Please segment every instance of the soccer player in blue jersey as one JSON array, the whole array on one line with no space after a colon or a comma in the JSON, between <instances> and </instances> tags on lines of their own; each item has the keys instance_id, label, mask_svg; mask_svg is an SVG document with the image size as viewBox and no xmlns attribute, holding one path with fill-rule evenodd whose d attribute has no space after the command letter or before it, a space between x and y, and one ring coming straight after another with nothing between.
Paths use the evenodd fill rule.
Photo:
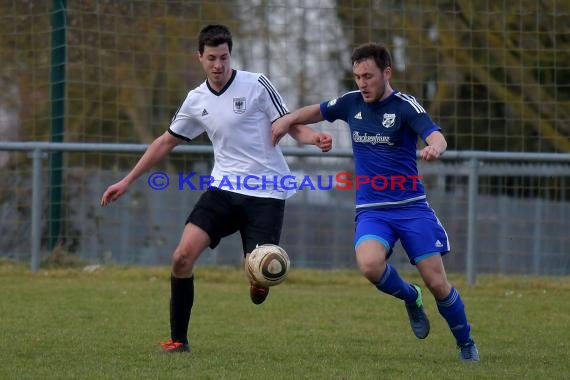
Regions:
<instances>
[{"instance_id":1,"label":"soccer player in blue jersey","mask_svg":"<svg viewBox=\"0 0 570 380\"><path fill-rule=\"evenodd\" d=\"M428 337L430 326L423 305L421 288L404 280L392 265L387 263L396 241L400 240L412 264L416 266L425 284L435 298L439 312L447 322L458 346L461 360L468 362L479 362L479 353L472 337L463 302L459 293L448 281L441 256L450 251L447 233L426 200L426 195L418 173L416 162L416 147L418 135L427 145L421 150L421 158L427 161L437 160L446 150L447 144L439 126L435 124L417 100L412 96L399 92L391 87L392 61L389 51L383 44L367 43L356 48L352 55L353 74L358 89L326 102L303 107L275 122L272 127L272 143L276 144L292 125L342 120L350 127L355 165L355 177L359 184L356 191L356 227L354 241L357 264L363 275L379 290L404 301L412 329L417 338L422 339Z\"/></svg>"}]
</instances>

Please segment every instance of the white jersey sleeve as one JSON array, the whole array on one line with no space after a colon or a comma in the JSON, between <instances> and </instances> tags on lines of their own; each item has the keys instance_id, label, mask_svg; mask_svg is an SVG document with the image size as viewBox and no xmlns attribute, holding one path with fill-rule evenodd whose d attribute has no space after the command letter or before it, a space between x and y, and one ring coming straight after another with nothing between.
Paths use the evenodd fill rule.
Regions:
<instances>
[{"instance_id":1,"label":"white jersey sleeve","mask_svg":"<svg viewBox=\"0 0 570 380\"><path fill-rule=\"evenodd\" d=\"M188 141L192 140L204 132L205 132L204 126L199 117L203 111L199 106L199 100L203 93L204 83L202 85L191 91L190 91L182 104L172 119L169 129L169 132L175 136Z\"/></svg>"},{"instance_id":2,"label":"white jersey sleeve","mask_svg":"<svg viewBox=\"0 0 570 380\"><path fill-rule=\"evenodd\" d=\"M259 88L262 93L259 95L259 99L262 100L260 105L262 109L267 115L271 123L283 116L289 112L281 96L270 81L270 80L263 75L260 75L258 80L261 85Z\"/></svg>"}]
</instances>

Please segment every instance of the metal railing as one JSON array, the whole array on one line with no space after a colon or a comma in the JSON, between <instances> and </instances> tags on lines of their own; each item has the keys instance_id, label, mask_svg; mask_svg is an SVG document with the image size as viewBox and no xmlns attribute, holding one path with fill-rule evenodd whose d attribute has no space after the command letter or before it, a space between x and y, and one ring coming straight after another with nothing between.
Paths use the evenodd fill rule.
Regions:
<instances>
[{"instance_id":1,"label":"metal railing","mask_svg":"<svg viewBox=\"0 0 570 380\"><path fill-rule=\"evenodd\" d=\"M31 238L31 269L34 273L39 270L41 249L42 203L41 191L42 187L42 161L48 152L78 152L143 153L148 146L144 144L90 143L15 142L0 142L0 151L24 151L31 152L32 163ZM510 161L529 162L570 163L570 154L548 153L500 152L468 151L448 151L440 159L445 160L457 160L466 162L459 171L453 174L467 177L468 183L467 247L466 252L466 274L469 284L474 284L476 280L475 259L475 246L477 239L477 231L476 227L477 211L478 183L481 172L481 162L486 161ZM201 154L212 154L214 149L209 145L183 145L175 148L172 153ZM321 152L316 149L305 147L282 147L283 153L287 156L322 156ZM352 157L352 149L334 149L325 157ZM570 172L565 166L560 173L566 176L570 176Z\"/></svg>"}]
</instances>

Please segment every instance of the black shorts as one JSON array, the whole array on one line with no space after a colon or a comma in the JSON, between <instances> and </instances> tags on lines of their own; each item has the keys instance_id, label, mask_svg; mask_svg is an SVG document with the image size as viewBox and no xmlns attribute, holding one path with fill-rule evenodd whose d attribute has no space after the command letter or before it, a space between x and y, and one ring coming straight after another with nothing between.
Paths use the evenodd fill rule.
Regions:
<instances>
[{"instance_id":1,"label":"black shorts","mask_svg":"<svg viewBox=\"0 0 570 380\"><path fill-rule=\"evenodd\" d=\"M191 223L203 229L209 236L211 243L209 248L215 248L222 238L239 231L242 239L244 254L251 252L258 244L279 244L283 223L285 200L248 196L224 190L210 188L203 193L188 217L185 223Z\"/></svg>"}]
</instances>

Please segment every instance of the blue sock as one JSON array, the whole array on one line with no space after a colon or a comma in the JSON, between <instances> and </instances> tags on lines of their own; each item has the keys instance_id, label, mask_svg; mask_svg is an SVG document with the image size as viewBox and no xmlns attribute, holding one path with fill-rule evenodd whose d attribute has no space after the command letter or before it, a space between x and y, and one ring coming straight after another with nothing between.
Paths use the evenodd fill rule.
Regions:
<instances>
[{"instance_id":1,"label":"blue sock","mask_svg":"<svg viewBox=\"0 0 570 380\"><path fill-rule=\"evenodd\" d=\"M447 322L451 331L455 338L458 345L460 345L471 342L470 331L470 326L467 320L464 304L458 291L453 286L450 293L444 300L436 300L438 309L440 313Z\"/></svg>"},{"instance_id":2,"label":"blue sock","mask_svg":"<svg viewBox=\"0 0 570 380\"><path fill-rule=\"evenodd\" d=\"M384 272L379 280L374 284L379 290L402 300L410 304L416 301L418 294L415 288L410 284L402 279L396 269L388 263Z\"/></svg>"}]
</instances>

